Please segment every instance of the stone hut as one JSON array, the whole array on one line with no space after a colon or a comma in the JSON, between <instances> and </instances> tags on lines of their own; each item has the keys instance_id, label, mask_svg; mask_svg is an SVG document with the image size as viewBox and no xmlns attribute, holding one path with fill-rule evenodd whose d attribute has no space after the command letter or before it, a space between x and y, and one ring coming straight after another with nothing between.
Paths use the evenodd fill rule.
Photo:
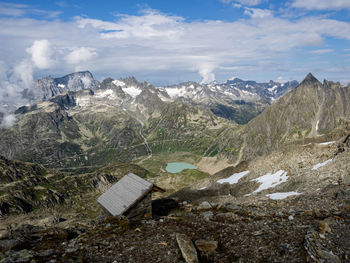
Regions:
<instances>
[{"instance_id":1,"label":"stone hut","mask_svg":"<svg viewBox=\"0 0 350 263\"><path fill-rule=\"evenodd\" d=\"M152 217L152 192L164 192L166 191L157 186L147 181L132 173L128 173L109 189L98 198L97 201L103 208L106 213L112 216L119 216L124 215L130 220L139 220L145 217Z\"/></svg>"}]
</instances>

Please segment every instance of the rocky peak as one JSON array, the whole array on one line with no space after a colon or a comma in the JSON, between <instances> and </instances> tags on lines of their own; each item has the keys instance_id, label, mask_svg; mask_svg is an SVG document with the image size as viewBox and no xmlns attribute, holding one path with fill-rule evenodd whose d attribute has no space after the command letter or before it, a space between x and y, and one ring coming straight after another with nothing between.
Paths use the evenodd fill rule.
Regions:
<instances>
[{"instance_id":1,"label":"rocky peak","mask_svg":"<svg viewBox=\"0 0 350 263\"><path fill-rule=\"evenodd\" d=\"M31 101L33 103L51 99L50 98L62 93L72 91L78 91L84 89L93 89L97 87L98 83L93 77L90 71L82 71L80 72L75 72L59 78L52 78L51 76L42 78L35 81L34 89L24 92L23 96Z\"/></svg>"},{"instance_id":2,"label":"rocky peak","mask_svg":"<svg viewBox=\"0 0 350 263\"><path fill-rule=\"evenodd\" d=\"M319 84L321 84L318 79L313 76L312 73L309 73L305 78L300 84L301 85Z\"/></svg>"}]
</instances>

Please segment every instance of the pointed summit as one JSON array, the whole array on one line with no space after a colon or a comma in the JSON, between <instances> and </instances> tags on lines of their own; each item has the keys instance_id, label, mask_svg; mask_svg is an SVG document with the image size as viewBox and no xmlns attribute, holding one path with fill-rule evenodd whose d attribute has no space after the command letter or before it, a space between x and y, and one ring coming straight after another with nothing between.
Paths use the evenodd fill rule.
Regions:
<instances>
[{"instance_id":1,"label":"pointed summit","mask_svg":"<svg viewBox=\"0 0 350 263\"><path fill-rule=\"evenodd\" d=\"M312 74L313 73L309 73L301 83L302 84L309 84L320 83L318 79L315 78Z\"/></svg>"}]
</instances>

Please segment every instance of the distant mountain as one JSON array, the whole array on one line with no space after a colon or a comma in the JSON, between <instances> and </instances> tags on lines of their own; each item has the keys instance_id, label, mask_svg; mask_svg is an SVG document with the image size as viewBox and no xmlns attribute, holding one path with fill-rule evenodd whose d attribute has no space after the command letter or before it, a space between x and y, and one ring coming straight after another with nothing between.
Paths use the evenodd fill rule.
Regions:
<instances>
[{"instance_id":1,"label":"distant mountain","mask_svg":"<svg viewBox=\"0 0 350 263\"><path fill-rule=\"evenodd\" d=\"M209 108L215 115L232 120L240 124L245 124L259 114L269 105L288 92L293 89L298 85L298 81L292 81L284 83L279 83L271 81L267 83L258 83L254 81L245 81L235 78L224 83L213 82L208 84L199 84L195 82L187 82L179 84L160 88L162 90L166 91L172 99L182 97L187 100L187 102L193 105L200 105Z\"/></svg>"},{"instance_id":2,"label":"distant mountain","mask_svg":"<svg viewBox=\"0 0 350 263\"><path fill-rule=\"evenodd\" d=\"M217 117L207 109L189 105L180 98L173 101L167 93L154 87L146 82L139 82L133 77L118 80L106 79L95 89L85 89L54 96L48 100L29 106L23 106L16 111L16 116L18 120L14 126L9 129L2 129L0 139L0 153L8 158L41 163L48 167L93 167L105 164L113 160L130 161L135 157L150 156L154 153L165 151L193 151L214 156L217 152L217 145L212 145L210 138L217 137L224 129L233 130L237 125L230 121Z\"/></svg>"},{"instance_id":3,"label":"distant mountain","mask_svg":"<svg viewBox=\"0 0 350 263\"><path fill-rule=\"evenodd\" d=\"M294 89L294 83L285 84L267 83L271 88L267 92L263 84L250 83L237 79L230 80L223 84L214 83L206 85L190 82L177 86L157 88L146 82L139 82L132 77L117 80L110 78L106 79L93 89L85 89L67 92L31 106L20 107L16 112L17 123L9 129L1 129L0 144L0 153L8 158L37 162L50 167L92 167L105 164L113 160L129 161L137 157L150 156L154 153L164 152L189 151L205 156L213 156L218 155L227 157L233 162L248 160L258 155L263 155L277 149L280 145L326 134L350 118L350 87L327 81L321 83L310 74ZM233 122L220 117L214 109L218 104L232 107L234 113L240 113L234 117L241 120L260 113L251 110L258 107L263 112L245 125L238 125ZM242 98L232 104L232 98ZM287 92L284 96L278 97L282 92ZM230 116L230 109L225 112ZM275 102L270 105L273 97Z\"/></svg>"},{"instance_id":4,"label":"distant mountain","mask_svg":"<svg viewBox=\"0 0 350 263\"><path fill-rule=\"evenodd\" d=\"M261 114L255 118L244 127L240 134L235 134L234 137L241 142L239 160L244 159L250 159L257 155L262 155L277 149L280 145L309 138L316 138L326 134L350 119L350 88L346 86L326 80L321 84L310 72L297 88L294 89L269 107Z\"/></svg>"},{"instance_id":5,"label":"distant mountain","mask_svg":"<svg viewBox=\"0 0 350 263\"><path fill-rule=\"evenodd\" d=\"M82 72L77 72L58 78L47 77L36 80L34 86L33 90L26 90L23 92L23 96L33 102L37 102L46 100L59 94L70 91L76 91L84 89L93 89L97 87L99 83L93 78L92 74L88 71L84 71Z\"/></svg>"}]
</instances>

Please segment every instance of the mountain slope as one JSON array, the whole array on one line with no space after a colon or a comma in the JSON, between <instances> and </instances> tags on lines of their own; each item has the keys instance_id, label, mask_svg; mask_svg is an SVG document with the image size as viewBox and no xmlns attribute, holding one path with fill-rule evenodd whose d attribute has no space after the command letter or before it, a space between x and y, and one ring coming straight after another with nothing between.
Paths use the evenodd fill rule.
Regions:
<instances>
[{"instance_id":1,"label":"mountain slope","mask_svg":"<svg viewBox=\"0 0 350 263\"><path fill-rule=\"evenodd\" d=\"M210 109L215 115L232 120L240 124L244 124L258 115L268 106L274 102L277 99L296 87L299 83L295 81L284 83L279 83L271 81L268 83L258 83L254 81L245 81L235 78L224 83L219 83L215 82L207 84L199 84L195 82L187 82L161 88L159 89L166 91L172 99L182 97L190 104L204 107Z\"/></svg>"},{"instance_id":2,"label":"mountain slope","mask_svg":"<svg viewBox=\"0 0 350 263\"><path fill-rule=\"evenodd\" d=\"M88 197L94 209L99 208L95 204L95 198L102 192L107 189L114 183L127 173L132 172L142 177L150 175L148 171L134 164L120 163L112 163L96 172L77 175L73 175L69 173L64 173L53 170L45 169L42 165L9 160L0 156L0 217L7 216L13 214L27 213L39 209L54 207L59 210L58 205L62 205L68 202L75 202L74 206L65 210L77 210L81 206L86 205ZM83 214L88 212L86 210Z\"/></svg>"},{"instance_id":3,"label":"mountain slope","mask_svg":"<svg viewBox=\"0 0 350 263\"><path fill-rule=\"evenodd\" d=\"M221 118L217 117L208 110L188 105L180 99L173 101L169 99L168 95L146 82L141 83L132 78L116 80L107 79L93 90L87 89L56 96L47 101L42 102L32 106L24 106L16 111L18 120L14 126L8 129L3 129L0 138L0 153L9 158L40 163L48 167L82 167L94 169L113 160L130 161L136 157L145 156L151 156L152 152L173 151L182 150L211 155L216 154L218 145L212 145L212 138L216 138L222 130L236 128L235 124ZM208 152L209 145L214 148Z\"/></svg>"},{"instance_id":4,"label":"mountain slope","mask_svg":"<svg viewBox=\"0 0 350 263\"><path fill-rule=\"evenodd\" d=\"M298 87L281 98L275 103L269 107L261 114L247 124L244 128L242 134L245 143L245 147L241 149L241 160L248 159L254 156L264 154L278 148L280 145L295 141L324 135L331 131L345 121L350 119L350 88L336 83L325 81L321 83L310 74L309 74Z\"/></svg>"}]
</instances>

